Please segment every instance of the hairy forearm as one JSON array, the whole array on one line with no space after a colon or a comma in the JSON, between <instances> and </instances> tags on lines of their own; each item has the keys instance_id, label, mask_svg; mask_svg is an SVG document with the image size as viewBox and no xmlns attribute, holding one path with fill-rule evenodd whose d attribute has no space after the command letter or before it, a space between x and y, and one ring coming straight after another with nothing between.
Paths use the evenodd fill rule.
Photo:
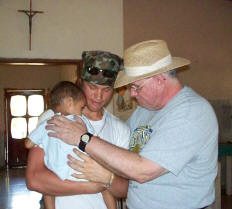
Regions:
<instances>
[{"instance_id":1,"label":"hairy forearm","mask_svg":"<svg viewBox=\"0 0 232 209\"><path fill-rule=\"evenodd\" d=\"M86 147L86 152L94 159L98 162L103 165L110 170L118 175L123 177L127 179L131 179L142 183L158 177L163 174L167 172L166 170L161 167L150 160L143 158L139 154L131 152L108 143L102 140L97 137L93 137L90 143Z\"/></svg>"},{"instance_id":2,"label":"hairy forearm","mask_svg":"<svg viewBox=\"0 0 232 209\"><path fill-rule=\"evenodd\" d=\"M96 193L100 192L104 190L100 184L87 182L75 182L66 180L64 181L60 180L54 173L48 170L45 166L43 162L44 153L42 149L38 147L35 147L30 150L28 158L28 163L26 173L26 181L27 185L30 190L38 191L38 192L51 195L60 196L79 194L87 194Z\"/></svg>"},{"instance_id":3,"label":"hairy forearm","mask_svg":"<svg viewBox=\"0 0 232 209\"><path fill-rule=\"evenodd\" d=\"M123 177L130 179L134 178L133 173L135 173L134 167L134 165L132 164L130 159L135 158L139 158L139 156L134 156L135 154L133 153L113 145L109 144L103 140L99 140L97 137L93 137L91 141L86 147L86 152L94 159L101 164L102 164L116 174ZM138 161L141 159L135 159ZM134 172L130 172L133 170Z\"/></svg>"}]
</instances>

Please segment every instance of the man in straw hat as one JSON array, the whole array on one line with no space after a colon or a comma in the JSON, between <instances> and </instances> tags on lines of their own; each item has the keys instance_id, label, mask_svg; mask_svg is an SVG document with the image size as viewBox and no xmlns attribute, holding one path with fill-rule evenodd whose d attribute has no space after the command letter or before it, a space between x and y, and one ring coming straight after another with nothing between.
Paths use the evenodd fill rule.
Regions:
<instances>
[{"instance_id":1,"label":"man in straw hat","mask_svg":"<svg viewBox=\"0 0 232 209\"><path fill-rule=\"evenodd\" d=\"M124 57L124 66L125 70L119 73L115 83L115 88L129 84L131 96L136 98L139 105L127 122L132 132L130 139L130 151L116 147L104 141L97 137L92 137L85 142L85 151L94 159L109 169L116 174L124 177L130 180L126 204L129 209L144 209L148 208L161 209L195 209L204 208L212 203L215 195L214 186L214 181L217 174L218 138L218 124L214 111L208 102L190 88L182 85L176 75L176 69L189 64L190 62L184 58L172 57L165 41L159 40L152 40L139 43L132 46L125 50ZM83 143L83 137L86 133L86 128L82 125L77 123L72 125L72 131L65 130L61 131L66 124L63 119L60 117L50 121L56 126L51 126L49 129L56 131L52 136L57 136L68 143L79 146ZM92 161L76 151L77 154L84 159L84 162L79 162L74 159L69 157L71 167L84 173L80 176L76 175L76 177L83 177L95 181L102 181L104 180L95 176L88 165ZM111 191L117 191L119 185L114 179L111 187Z\"/></svg>"},{"instance_id":2,"label":"man in straw hat","mask_svg":"<svg viewBox=\"0 0 232 209\"><path fill-rule=\"evenodd\" d=\"M128 149L129 143L130 130L124 123L107 111L104 107L110 100L112 96L114 83L121 65L121 60L117 55L104 51L86 51L82 53L83 66L80 83L81 86L86 98L86 106L83 111L83 114L90 123L93 130L93 134L88 134L84 137L90 137L94 135L106 140L110 143L123 148ZM43 150L39 147L35 147L30 150L26 175L27 184L29 189L38 191L38 192L56 196L55 205L55 209L116 209L116 202L113 196L109 193L107 189L111 184L114 178L114 174L110 171L105 170L103 167L96 163L94 165L95 171L96 169L95 175L103 169L105 175L100 174L105 180L104 185L97 183L90 182L62 181L45 167L43 158L44 154ZM126 196L128 185L128 181L122 178L116 177L115 180L125 182L119 184L125 186L120 188L120 195L124 193ZM86 145L83 143L80 149L84 151Z\"/></svg>"}]
</instances>

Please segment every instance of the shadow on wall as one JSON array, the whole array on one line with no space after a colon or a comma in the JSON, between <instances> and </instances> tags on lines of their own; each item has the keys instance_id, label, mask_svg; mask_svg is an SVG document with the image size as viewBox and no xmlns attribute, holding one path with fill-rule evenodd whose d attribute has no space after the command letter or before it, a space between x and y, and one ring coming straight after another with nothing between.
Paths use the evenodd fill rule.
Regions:
<instances>
[{"instance_id":1,"label":"shadow on wall","mask_svg":"<svg viewBox=\"0 0 232 209\"><path fill-rule=\"evenodd\" d=\"M4 149L0 149L0 168L4 168L5 166L5 161L4 158L5 160L4 153ZM4 147L4 134L1 130L0 133L0 147Z\"/></svg>"},{"instance_id":2,"label":"shadow on wall","mask_svg":"<svg viewBox=\"0 0 232 209\"><path fill-rule=\"evenodd\" d=\"M228 99L229 100L224 99L226 100L209 100L213 107L217 116L218 121L219 125L219 142L222 143L231 142L232 144L232 104L230 100Z\"/></svg>"}]
</instances>

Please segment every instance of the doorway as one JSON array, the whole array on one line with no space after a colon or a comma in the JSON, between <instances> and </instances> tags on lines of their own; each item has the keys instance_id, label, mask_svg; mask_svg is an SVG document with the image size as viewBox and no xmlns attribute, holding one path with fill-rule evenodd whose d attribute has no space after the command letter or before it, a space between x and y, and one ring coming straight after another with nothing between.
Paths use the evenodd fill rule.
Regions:
<instances>
[{"instance_id":1,"label":"doorway","mask_svg":"<svg viewBox=\"0 0 232 209\"><path fill-rule=\"evenodd\" d=\"M24 145L25 140L28 136L35 128L38 122L38 118L45 109L46 108L45 91L44 89L36 90L31 90L5 89L5 105L6 109L5 113L5 117L6 137L5 135L6 164L9 168L14 167L25 166L27 161L28 151Z\"/></svg>"},{"instance_id":2,"label":"doorway","mask_svg":"<svg viewBox=\"0 0 232 209\"><path fill-rule=\"evenodd\" d=\"M12 163L8 160L12 158L8 154L9 151L7 145L7 141L6 137L7 133L11 126L5 122L6 116L9 112L7 113L5 97L5 90L28 90L35 89L39 90L46 89L47 93L58 82L62 80L67 80L75 82L79 75L81 67L80 60L55 60L27 59L11 59L7 60L1 59L0 62L0 122L0 167L5 167L8 165L6 163L13 167L25 165L26 161L26 156L24 150L23 152L19 151L14 154L13 159L15 158ZM14 142L15 142L14 147L24 149L23 143L21 143L24 139L15 139ZM18 154L22 154L25 155L19 158ZM37 64L41 63L41 65ZM9 105L8 108L9 111Z\"/></svg>"}]
</instances>

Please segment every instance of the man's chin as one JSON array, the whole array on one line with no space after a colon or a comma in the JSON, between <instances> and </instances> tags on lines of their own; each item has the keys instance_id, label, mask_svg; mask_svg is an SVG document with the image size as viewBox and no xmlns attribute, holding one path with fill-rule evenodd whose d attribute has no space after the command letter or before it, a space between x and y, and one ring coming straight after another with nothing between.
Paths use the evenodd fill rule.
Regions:
<instances>
[{"instance_id":1,"label":"man's chin","mask_svg":"<svg viewBox=\"0 0 232 209\"><path fill-rule=\"evenodd\" d=\"M89 110L93 112L97 112L101 111L103 107L100 105L98 106L94 106L88 107Z\"/></svg>"}]
</instances>

